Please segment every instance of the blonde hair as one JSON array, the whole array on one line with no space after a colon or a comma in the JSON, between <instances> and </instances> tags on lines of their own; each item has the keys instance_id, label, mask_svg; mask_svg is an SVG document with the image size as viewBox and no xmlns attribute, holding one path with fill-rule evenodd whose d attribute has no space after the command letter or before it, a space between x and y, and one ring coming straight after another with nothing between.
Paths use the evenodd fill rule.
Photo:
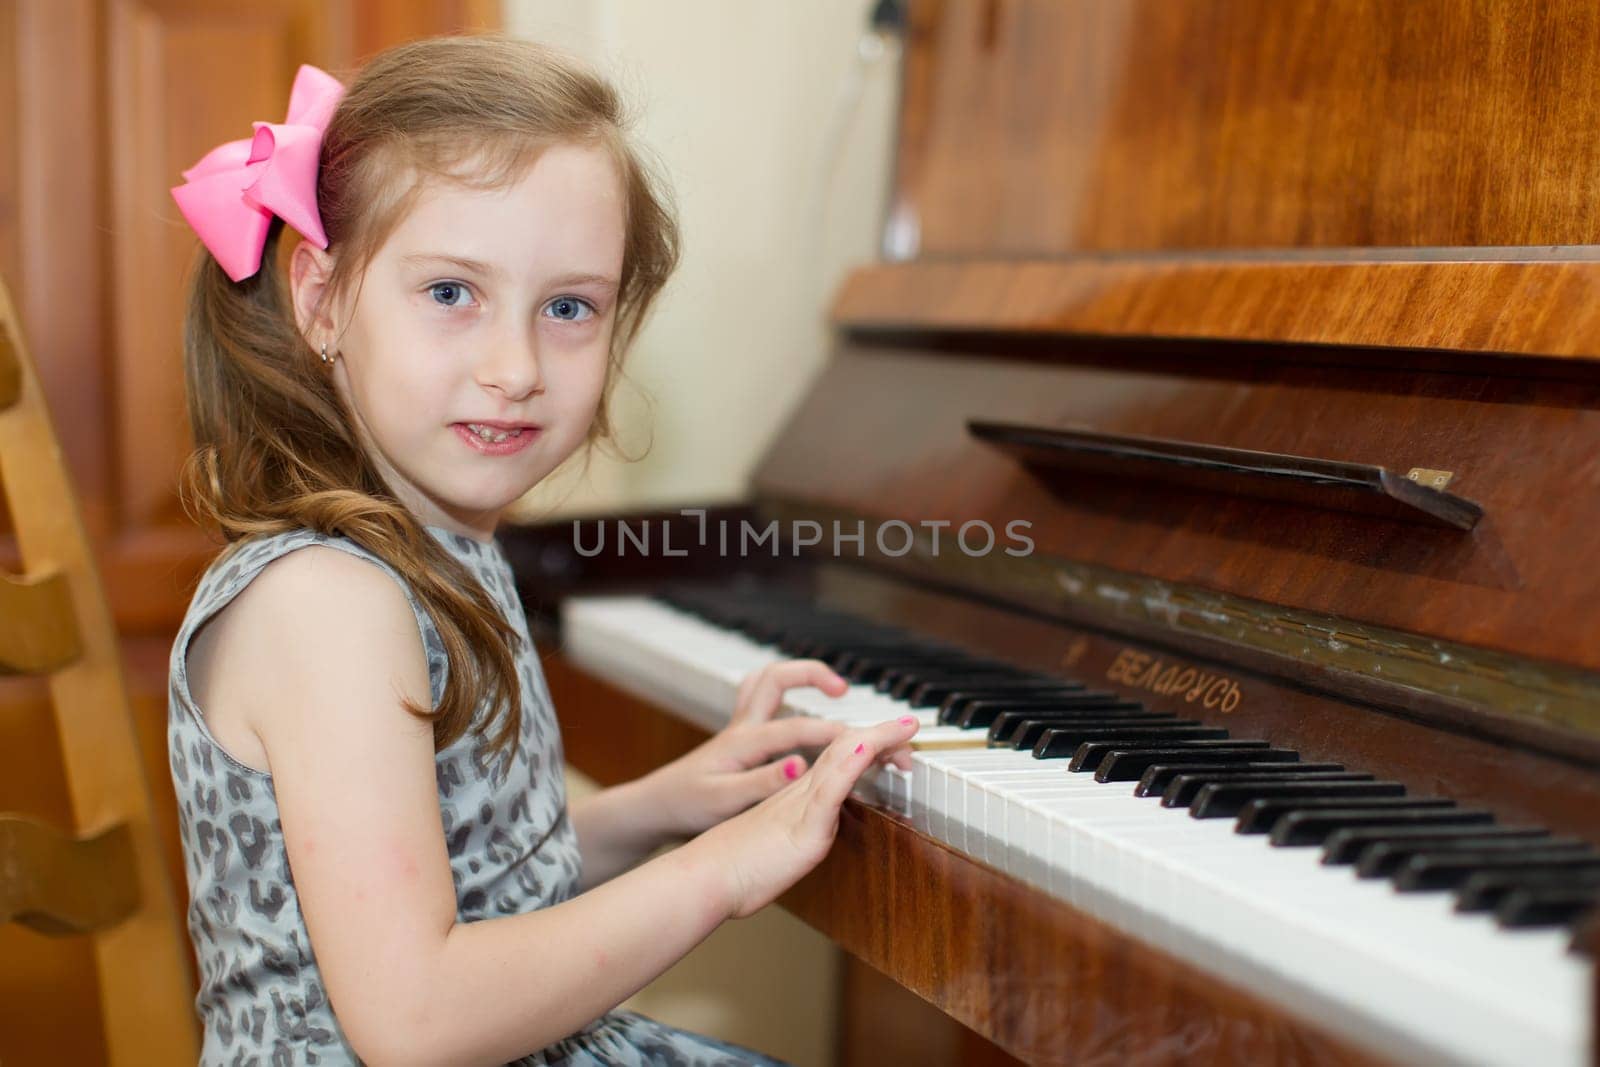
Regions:
<instances>
[{"instance_id":1,"label":"blonde hair","mask_svg":"<svg viewBox=\"0 0 1600 1067\"><path fill-rule=\"evenodd\" d=\"M184 342L187 405L196 448L184 466L179 493L195 521L218 528L231 548L244 538L304 527L348 537L394 567L409 583L439 631L451 668L438 708L405 707L433 724L436 749L462 737L485 700L491 703L479 730L493 749L504 752L519 736L521 696L513 650L519 637L481 586L399 501L360 442L354 420L295 320L277 253L285 225L274 217L259 272L236 284L202 247L189 291ZM677 261L678 230L665 192L624 135L628 122L618 95L608 83L556 50L499 34L424 39L386 50L364 65L338 104L323 138L317 202L335 260L326 292L331 300L357 286L369 262L404 218L429 178L489 188L516 180L544 148L556 142L600 146L613 157L624 193L624 255L604 391L586 446L614 440L608 405L626 351Z\"/></svg>"}]
</instances>

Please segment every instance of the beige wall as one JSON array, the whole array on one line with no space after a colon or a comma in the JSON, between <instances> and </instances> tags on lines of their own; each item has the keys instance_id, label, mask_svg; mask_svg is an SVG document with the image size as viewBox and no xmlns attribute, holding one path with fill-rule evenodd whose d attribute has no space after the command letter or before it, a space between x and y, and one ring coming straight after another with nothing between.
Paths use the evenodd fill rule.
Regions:
<instances>
[{"instance_id":1,"label":"beige wall","mask_svg":"<svg viewBox=\"0 0 1600 1067\"><path fill-rule=\"evenodd\" d=\"M629 358L629 383L619 389L616 408L630 455L650 449L638 463L624 464L597 455L586 479L565 478L530 495L522 514L588 514L628 506L663 506L735 499L742 494L757 459L827 355L826 306L847 264L874 258L886 195L899 70L892 54L867 67L849 125L837 121L840 92L859 65L856 48L869 4L854 0L507 0L507 28L583 55L615 78L640 113L635 135L655 153L676 196L685 238L682 264Z\"/></svg>"},{"instance_id":2,"label":"beige wall","mask_svg":"<svg viewBox=\"0 0 1600 1067\"><path fill-rule=\"evenodd\" d=\"M506 0L508 29L583 55L615 79L640 113L635 136L655 152L676 197L685 236L683 263L629 359L630 382L618 392L616 409L628 452L647 456L632 465L597 455L585 476L563 471L525 500L519 517L604 513L624 508L715 502L740 498L759 455L827 356L826 305L846 266L875 256L887 187L898 70L893 52L864 65L856 53L868 0ZM835 948L804 925L776 908L724 928L627 1006L669 1022L763 1049L800 1066L832 1062ZM853 84L860 94L848 116L839 103ZM575 795L593 786L574 772Z\"/></svg>"}]
</instances>

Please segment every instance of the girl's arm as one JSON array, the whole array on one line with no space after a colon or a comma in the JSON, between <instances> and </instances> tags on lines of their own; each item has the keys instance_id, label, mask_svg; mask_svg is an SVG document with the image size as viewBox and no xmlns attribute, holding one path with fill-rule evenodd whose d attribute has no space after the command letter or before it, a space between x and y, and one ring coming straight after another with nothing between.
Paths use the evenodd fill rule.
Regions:
<instances>
[{"instance_id":1,"label":"girl's arm","mask_svg":"<svg viewBox=\"0 0 1600 1067\"><path fill-rule=\"evenodd\" d=\"M569 812L582 858L582 886L585 890L601 884L634 866L649 855L678 836L669 826L660 806L652 802L651 780L647 776L596 792L570 804Z\"/></svg>"},{"instance_id":2,"label":"girl's arm","mask_svg":"<svg viewBox=\"0 0 1600 1067\"><path fill-rule=\"evenodd\" d=\"M414 617L398 585L382 569L334 549L313 547L294 552L269 565L230 609L243 613L229 632L230 650L217 650L219 669L245 672L252 700L245 714L268 754L296 891L332 1006L355 1052L370 1063L503 1063L565 1037L627 998L673 964L726 917L753 909L821 859L814 828L839 806L863 765L830 764L826 795L797 801L787 788L752 812L569 901L525 914L467 924L456 922L456 903L436 791L431 728L400 709L402 697L426 707L430 694L425 659ZM872 754L905 740L898 734L851 731L840 740ZM797 818L803 810L811 821L805 833L772 822Z\"/></svg>"}]
</instances>

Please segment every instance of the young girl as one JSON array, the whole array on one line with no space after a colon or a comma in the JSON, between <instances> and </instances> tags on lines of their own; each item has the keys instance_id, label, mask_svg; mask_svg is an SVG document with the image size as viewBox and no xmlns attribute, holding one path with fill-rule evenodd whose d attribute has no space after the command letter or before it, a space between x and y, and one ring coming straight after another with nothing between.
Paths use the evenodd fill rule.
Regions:
<instances>
[{"instance_id":1,"label":"young girl","mask_svg":"<svg viewBox=\"0 0 1600 1067\"><path fill-rule=\"evenodd\" d=\"M556 54L527 42L495 36L422 40L376 57L349 86L302 67L285 120L207 154L173 193L205 244L191 294L184 347L195 450L184 495L230 542L200 582L172 652L169 745L190 886L189 924L200 964L205 1063L749 1063L765 1057L614 1009L729 918L754 913L817 864L831 845L842 800L875 759L907 766L911 719L856 730L805 718L771 719L787 687L812 685L837 696L846 684L818 661L785 661L745 679L729 726L683 759L568 808L557 721L495 531L503 510L573 453L607 437L606 401L626 347L677 259L674 220L624 134L613 90ZM301 234L283 273L277 260L285 222ZM783 753L827 746L813 764ZM645 863L660 844L691 840Z\"/></svg>"}]
</instances>

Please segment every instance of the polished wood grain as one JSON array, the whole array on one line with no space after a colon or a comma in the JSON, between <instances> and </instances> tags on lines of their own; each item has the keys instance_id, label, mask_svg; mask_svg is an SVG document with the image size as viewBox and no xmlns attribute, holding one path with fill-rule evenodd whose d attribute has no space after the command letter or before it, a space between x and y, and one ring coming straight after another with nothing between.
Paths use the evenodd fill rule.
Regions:
<instances>
[{"instance_id":1,"label":"polished wood grain","mask_svg":"<svg viewBox=\"0 0 1600 1067\"><path fill-rule=\"evenodd\" d=\"M7 334L22 371L21 400L0 413L0 482L8 502L26 574L32 568L65 574L82 655L48 672L47 680L73 819L68 835L101 842L84 849L41 846L38 833L7 833L0 865L9 871L4 887L25 916L41 923L103 920L121 914L120 921L106 925L94 921L93 943L104 1032L112 1064L193 1060L198 1050L195 1021L189 1005L185 939L177 902L167 879L120 662L117 638L44 398L8 292L0 284L0 330ZM101 882L108 895L92 908L96 891L79 884L88 876ZM30 861L70 861L72 868L27 868ZM51 891L65 894L58 905L44 898ZM58 610L60 605L40 604L40 610Z\"/></svg>"},{"instance_id":2,"label":"polished wood grain","mask_svg":"<svg viewBox=\"0 0 1600 1067\"><path fill-rule=\"evenodd\" d=\"M983 523L998 532L1014 521L1027 521L1034 552L1523 656L1600 672L1600 619L1594 614L1600 571L1589 564L1600 519L1600 475L1591 443L1600 438L1600 380L1322 366L1318 349L1288 355L1240 350L1156 356L1098 350L1093 342L1016 348L992 337L959 348L848 344L827 367L755 475L757 495L815 509L837 508L881 521ZM1450 490L1480 503L1485 515L1470 533L1114 478L1043 479L966 432L973 417L1131 434L1377 465L1401 472L1418 467L1456 472Z\"/></svg>"},{"instance_id":3,"label":"polished wood grain","mask_svg":"<svg viewBox=\"0 0 1600 1067\"><path fill-rule=\"evenodd\" d=\"M1193 256L1081 256L1047 260L928 260L863 266L846 279L833 306L833 321L851 331L1004 331L1037 336L1070 335L1374 347L1600 360L1600 261L1585 259L1466 260L1471 250L1442 250L1426 261L1358 260L1331 261Z\"/></svg>"},{"instance_id":4,"label":"polished wood grain","mask_svg":"<svg viewBox=\"0 0 1600 1067\"><path fill-rule=\"evenodd\" d=\"M1020 1067L1022 1062L855 956L841 953L837 1050L834 1067L880 1067L891 1054L900 1063L914 1063L922 1067Z\"/></svg>"},{"instance_id":5,"label":"polished wood grain","mask_svg":"<svg viewBox=\"0 0 1600 1067\"><path fill-rule=\"evenodd\" d=\"M1305 247L1583 245L1600 243L1592 190L1600 185L1600 142L1594 138L1594 85L1600 78L1600 9L1587 0L1408 0L1404 3L1141 0L921 0L914 2L893 219L921 257L1032 257L1087 251Z\"/></svg>"},{"instance_id":6,"label":"polished wood grain","mask_svg":"<svg viewBox=\"0 0 1600 1067\"><path fill-rule=\"evenodd\" d=\"M1139 1062L1152 1064L1367 1063L1365 1055L1321 1030L999 872L935 842L898 817L853 798L845 804L835 845L821 865L780 899L781 904L857 957L1009 1054L1034 1064ZM695 746L707 734L573 667L553 653L544 658L544 669L561 722L568 760L607 786L636 777ZM895 1060L911 1046L892 1042L890 1029L874 1027L877 1055ZM990 1051L981 1060L1004 1062Z\"/></svg>"}]
</instances>

